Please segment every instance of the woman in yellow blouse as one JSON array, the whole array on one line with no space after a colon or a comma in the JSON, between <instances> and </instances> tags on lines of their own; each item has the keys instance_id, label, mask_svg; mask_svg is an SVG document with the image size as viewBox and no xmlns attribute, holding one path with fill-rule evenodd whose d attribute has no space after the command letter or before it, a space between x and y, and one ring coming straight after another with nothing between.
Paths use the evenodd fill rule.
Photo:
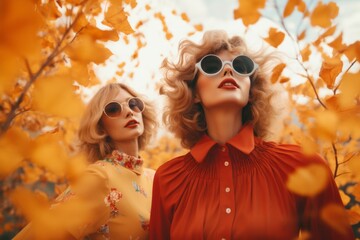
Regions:
<instances>
[{"instance_id":1,"label":"woman in yellow blouse","mask_svg":"<svg viewBox=\"0 0 360 240\"><path fill-rule=\"evenodd\" d=\"M113 83L105 86L99 90L89 103L81 121L78 135L83 149L91 163L76 183L58 197L52 211L62 217L66 214L66 221L55 228L46 232L34 222L27 225L14 239L144 239L148 239L148 234L151 199L151 193L153 177L153 171L142 167L143 161L137 153L147 144L156 126L155 113L153 106L142 98L128 86L118 83Z\"/></svg>"}]
</instances>

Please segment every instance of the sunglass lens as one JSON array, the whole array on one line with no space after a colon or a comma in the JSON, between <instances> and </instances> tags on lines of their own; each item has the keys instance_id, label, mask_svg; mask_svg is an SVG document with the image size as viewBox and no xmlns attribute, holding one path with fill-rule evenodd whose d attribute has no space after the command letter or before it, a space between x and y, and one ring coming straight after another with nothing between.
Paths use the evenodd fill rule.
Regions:
<instances>
[{"instance_id":1,"label":"sunglass lens","mask_svg":"<svg viewBox=\"0 0 360 240\"><path fill-rule=\"evenodd\" d=\"M112 102L108 104L105 107L105 114L110 117L117 117L121 114L122 108L121 110L121 105L119 103L115 102Z\"/></svg>"},{"instance_id":2,"label":"sunglass lens","mask_svg":"<svg viewBox=\"0 0 360 240\"><path fill-rule=\"evenodd\" d=\"M130 109L131 109L135 112L142 112L144 109L144 103L138 98L131 98L129 101L129 105Z\"/></svg>"},{"instance_id":3,"label":"sunglass lens","mask_svg":"<svg viewBox=\"0 0 360 240\"><path fill-rule=\"evenodd\" d=\"M254 69L254 63L249 57L245 56L237 56L233 61L233 66L236 71L241 74L247 74L251 73Z\"/></svg>"},{"instance_id":4,"label":"sunglass lens","mask_svg":"<svg viewBox=\"0 0 360 240\"><path fill-rule=\"evenodd\" d=\"M218 73L221 69L222 67L222 63L221 59L216 56L212 56L207 56L206 57L202 59L201 63L201 67L204 72L208 74L214 74Z\"/></svg>"}]
</instances>

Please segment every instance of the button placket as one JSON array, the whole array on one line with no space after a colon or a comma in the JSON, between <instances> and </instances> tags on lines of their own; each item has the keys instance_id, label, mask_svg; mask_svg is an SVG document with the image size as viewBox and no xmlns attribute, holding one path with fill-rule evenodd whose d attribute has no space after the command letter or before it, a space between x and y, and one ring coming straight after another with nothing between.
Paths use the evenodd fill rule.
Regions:
<instances>
[{"instance_id":1,"label":"button placket","mask_svg":"<svg viewBox=\"0 0 360 240\"><path fill-rule=\"evenodd\" d=\"M231 238L231 232L234 216L234 203L235 205L234 192L230 190L233 189L234 184L233 181L233 176L232 163L229 154L229 149L225 146L221 146L219 150L219 175L220 187L220 210L219 208L221 220L223 224L219 228L219 237L226 239Z\"/></svg>"}]
</instances>

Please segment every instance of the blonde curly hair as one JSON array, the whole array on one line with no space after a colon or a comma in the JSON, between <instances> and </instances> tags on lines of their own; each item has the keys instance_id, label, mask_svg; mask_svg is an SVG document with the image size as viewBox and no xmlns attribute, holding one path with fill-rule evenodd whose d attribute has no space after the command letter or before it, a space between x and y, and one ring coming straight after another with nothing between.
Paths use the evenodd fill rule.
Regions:
<instances>
[{"instance_id":1,"label":"blonde curly hair","mask_svg":"<svg viewBox=\"0 0 360 240\"><path fill-rule=\"evenodd\" d=\"M100 122L105 104L114 99L122 88L132 96L141 98L145 104L145 108L142 114L144 125L144 132L138 139L139 150L143 149L150 140L158 124L156 120L156 113L153 104L143 96L141 96L127 85L120 83L110 83L101 88L93 97L88 104L82 117L78 132L78 136L80 148L84 151L87 156L89 161L93 162L97 160L102 159L114 149L110 140L102 129L101 120Z\"/></svg>"},{"instance_id":2,"label":"blonde curly hair","mask_svg":"<svg viewBox=\"0 0 360 240\"><path fill-rule=\"evenodd\" d=\"M249 51L243 39L237 35L229 38L226 32L221 30L213 30L205 32L201 43L197 44L189 40L183 40L179 45L179 58L177 62L173 63L169 59L165 58L162 64L162 69L164 72L164 83L159 92L167 97L167 105L163 114L163 122L175 136L180 138L183 147L190 148L197 142L206 131L206 121L203 109L201 105L194 102L197 77L196 75L194 79L195 65L203 56L210 54L216 54L221 51L226 50L232 53L246 55L253 59L259 66L258 70L250 77L251 84L248 104L243 109L243 116L242 123L252 123L254 127L254 135L263 138L268 134L272 116L274 115L275 111L274 107L270 104L270 100L274 94L268 78L274 65L274 58L276 54L266 53L264 49L260 51L254 52Z\"/></svg>"}]
</instances>

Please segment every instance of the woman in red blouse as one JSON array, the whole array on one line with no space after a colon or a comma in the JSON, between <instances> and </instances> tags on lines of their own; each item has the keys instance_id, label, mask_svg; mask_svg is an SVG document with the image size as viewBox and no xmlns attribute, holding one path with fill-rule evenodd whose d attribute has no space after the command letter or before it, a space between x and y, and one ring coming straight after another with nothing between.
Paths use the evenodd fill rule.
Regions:
<instances>
[{"instance_id":1,"label":"woman in red blouse","mask_svg":"<svg viewBox=\"0 0 360 240\"><path fill-rule=\"evenodd\" d=\"M343 206L330 170L324 160L318 155L310 156L304 155L298 146L265 141L274 110L269 102L272 95L268 78L273 58L260 52L256 54L249 52L243 40L237 36L230 38L222 31L210 31L205 33L202 43L198 44L188 40L181 42L179 59L177 63L172 63L166 59L163 63L165 82L161 92L167 96L169 105L164 114L164 121L172 132L181 139L184 147L190 148L189 153L171 160L160 166L155 175L153 189L153 196L150 221L150 239L285 239L290 240L299 238L299 232L308 239L353 239L353 234L349 224L345 222L343 228L332 228L321 216L321 211L327 206ZM326 167L327 179L326 185L322 190L312 197L301 196L287 189L287 178L297 169L311 165Z\"/></svg>"}]
</instances>

